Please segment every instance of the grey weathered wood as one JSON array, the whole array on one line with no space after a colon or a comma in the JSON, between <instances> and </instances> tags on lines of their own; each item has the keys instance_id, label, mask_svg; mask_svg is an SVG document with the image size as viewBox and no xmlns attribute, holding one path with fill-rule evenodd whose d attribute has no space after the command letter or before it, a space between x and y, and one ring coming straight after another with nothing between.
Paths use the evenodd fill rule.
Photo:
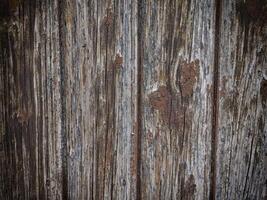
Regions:
<instances>
[{"instance_id":1,"label":"grey weathered wood","mask_svg":"<svg viewBox=\"0 0 267 200\"><path fill-rule=\"evenodd\" d=\"M34 198L67 199L101 199L106 198L123 199L136 198L136 181L137 170L136 166L137 136L134 132L134 125L137 118L136 108L137 96L137 3L121 1L96 1L26 1L18 4L16 9L19 13L11 13L3 20L8 20L9 31L3 30L1 44L1 108L3 112L1 126L1 142L4 161L1 166L3 173L8 175L1 185L1 195L11 199L19 197L23 199Z\"/></svg>"},{"instance_id":2,"label":"grey weathered wood","mask_svg":"<svg viewBox=\"0 0 267 200\"><path fill-rule=\"evenodd\" d=\"M267 140L267 64L266 60L267 44L267 5L265 0L118 0L1 0L0 5L0 199L262 199L266 198Z\"/></svg>"},{"instance_id":3,"label":"grey weathered wood","mask_svg":"<svg viewBox=\"0 0 267 200\"><path fill-rule=\"evenodd\" d=\"M217 188L216 196L220 199L266 199L266 191L267 169L266 162L266 127L267 123L266 118L266 98L267 90L266 86L267 74L267 28L266 1L227 1L222 1L219 62L220 70L218 133L217 168Z\"/></svg>"},{"instance_id":4,"label":"grey weathered wood","mask_svg":"<svg viewBox=\"0 0 267 200\"><path fill-rule=\"evenodd\" d=\"M215 22L214 10L215 4L210 1L142 1L142 21L143 65L143 89L142 98L143 114L142 151L141 170L142 194L142 199L208 199L210 187L211 137L211 113L212 95L209 91L212 84L213 68L214 32Z\"/></svg>"}]
</instances>

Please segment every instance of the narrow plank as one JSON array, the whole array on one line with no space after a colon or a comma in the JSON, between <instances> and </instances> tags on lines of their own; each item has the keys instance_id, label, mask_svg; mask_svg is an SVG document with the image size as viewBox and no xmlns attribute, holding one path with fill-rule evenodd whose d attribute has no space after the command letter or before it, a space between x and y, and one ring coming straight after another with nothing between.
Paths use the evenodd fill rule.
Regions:
<instances>
[{"instance_id":1,"label":"narrow plank","mask_svg":"<svg viewBox=\"0 0 267 200\"><path fill-rule=\"evenodd\" d=\"M9 27L8 31L1 34L1 131L1 158L1 179L4 183L1 187L1 196L5 199L21 198L54 199L136 199L137 159L137 137L135 124L137 120L137 2L113 1L53 1L21 1L14 10L14 18L7 23ZM2 174L8 174L5 179Z\"/></svg>"},{"instance_id":2,"label":"narrow plank","mask_svg":"<svg viewBox=\"0 0 267 200\"><path fill-rule=\"evenodd\" d=\"M106 199L127 199L136 195L135 190L135 152L133 132L133 125L136 118L136 63L136 36L134 11L136 2L112 1L90 1L88 5L86 1L69 1L65 4L64 19L66 23L66 33L64 55L65 63L67 67L65 77L67 91L66 108L68 140L68 189L69 197L73 199L87 198Z\"/></svg>"},{"instance_id":3,"label":"narrow plank","mask_svg":"<svg viewBox=\"0 0 267 200\"><path fill-rule=\"evenodd\" d=\"M266 116L266 95L267 65L266 60L267 46L266 1L242 1L233 0L229 1L222 1L222 10L220 40L220 82L219 97L218 138L217 161L217 191L216 195L218 199L266 199L266 193Z\"/></svg>"},{"instance_id":4,"label":"narrow plank","mask_svg":"<svg viewBox=\"0 0 267 200\"><path fill-rule=\"evenodd\" d=\"M1 18L1 32L1 88L1 103L2 107L1 118L1 125L5 126L1 135L1 141L3 141L3 148L0 152L4 154L4 160L2 163L1 169L4 180L1 187L1 196L4 199L28 199L37 196L37 165L35 161L36 155L35 142L37 135L35 131L36 127L35 120L35 109L33 69L33 28L35 13L30 12L35 9L35 4L25 1L19 5L17 1L11 2L7 2L4 7L6 15Z\"/></svg>"},{"instance_id":5,"label":"narrow plank","mask_svg":"<svg viewBox=\"0 0 267 200\"><path fill-rule=\"evenodd\" d=\"M210 191L210 177L211 147L212 95L211 90L213 79L214 41L215 24L214 1L158 1L142 0L140 4L139 20L141 20L140 37L142 48L140 54L142 69L142 130L141 136L142 154L141 167L142 199L208 199Z\"/></svg>"}]
</instances>

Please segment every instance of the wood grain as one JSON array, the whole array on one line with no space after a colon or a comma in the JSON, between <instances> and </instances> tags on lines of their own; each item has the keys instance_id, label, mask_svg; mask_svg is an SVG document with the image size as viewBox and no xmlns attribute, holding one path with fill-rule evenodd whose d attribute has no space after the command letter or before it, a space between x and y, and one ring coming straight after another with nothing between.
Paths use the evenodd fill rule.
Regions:
<instances>
[{"instance_id":1,"label":"wood grain","mask_svg":"<svg viewBox=\"0 0 267 200\"><path fill-rule=\"evenodd\" d=\"M267 92L265 85L267 76L267 62L266 58L267 48L267 40L266 1L237 1L232 0L230 1L222 1L222 9L220 40L220 52L219 56L220 70L219 106L218 131L217 171L217 188L216 197L222 199L266 199L266 165L264 168L264 161L266 164L266 108L265 95Z\"/></svg>"},{"instance_id":2,"label":"wood grain","mask_svg":"<svg viewBox=\"0 0 267 200\"><path fill-rule=\"evenodd\" d=\"M112 0L2 0L0 4L0 199L186 199L265 199L267 195L266 181L267 159L267 59L267 1L260 0Z\"/></svg>"},{"instance_id":3,"label":"wood grain","mask_svg":"<svg viewBox=\"0 0 267 200\"><path fill-rule=\"evenodd\" d=\"M142 159L141 163L142 169L141 177L142 189L142 199L208 199L210 187L211 138L212 94L208 89L212 85L213 75L214 25L214 3L210 1L142 1L142 19L143 67L143 89L142 110L143 117L142 124L143 128L142 137Z\"/></svg>"},{"instance_id":4,"label":"wood grain","mask_svg":"<svg viewBox=\"0 0 267 200\"><path fill-rule=\"evenodd\" d=\"M1 187L1 195L9 199L19 198L24 199L34 198L47 199L105 199L109 198L120 199L134 199L136 195L136 177L137 173L136 162L137 136L134 132L134 125L137 120L137 28L136 24L137 6L136 2L112 1L101 1L37 1L33 3L29 0L19 4L17 9L19 13L9 13L13 16L9 22L10 28L5 33L1 33L1 84L1 130L1 142L4 161L1 163L2 174L7 174Z\"/></svg>"}]
</instances>

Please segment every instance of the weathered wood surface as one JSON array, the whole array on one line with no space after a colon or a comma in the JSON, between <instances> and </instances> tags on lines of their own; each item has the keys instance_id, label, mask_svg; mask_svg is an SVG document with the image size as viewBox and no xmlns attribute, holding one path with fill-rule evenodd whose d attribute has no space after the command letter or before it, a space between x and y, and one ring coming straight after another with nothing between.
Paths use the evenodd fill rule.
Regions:
<instances>
[{"instance_id":1,"label":"weathered wood surface","mask_svg":"<svg viewBox=\"0 0 267 200\"><path fill-rule=\"evenodd\" d=\"M266 198L267 142L267 6L266 0L196 0L49 0L2 0L0 7L0 175L0 199L262 199Z\"/></svg>"},{"instance_id":2,"label":"weathered wood surface","mask_svg":"<svg viewBox=\"0 0 267 200\"><path fill-rule=\"evenodd\" d=\"M219 96L218 137L217 166L217 184L216 197L227 199L262 199L267 198L266 190L267 178L267 139L267 100L266 102L267 88L266 86L267 80L267 12L266 1L257 0L255 1L222 1L220 41L219 68L220 79Z\"/></svg>"},{"instance_id":3,"label":"weathered wood surface","mask_svg":"<svg viewBox=\"0 0 267 200\"><path fill-rule=\"evenodd\" d=\"M142 112L143 118L142 122L141 149L141 178L142 198L147 199L208 199L210 189L211 135L211 117L212 93L208 92L212 84L213 68L214 34L215 29L214 16L215 4L211 1L173 1L142 1L142 33L140 39L143 45L142 60L143 69Z\"/></svg>"}]
</instances>

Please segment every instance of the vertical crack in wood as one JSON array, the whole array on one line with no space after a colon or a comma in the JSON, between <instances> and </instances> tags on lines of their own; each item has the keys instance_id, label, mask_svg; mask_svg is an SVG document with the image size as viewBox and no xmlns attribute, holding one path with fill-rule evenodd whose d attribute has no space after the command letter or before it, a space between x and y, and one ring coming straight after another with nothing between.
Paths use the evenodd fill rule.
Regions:
<instances>
[{"instance_id":1,"label":"vertical crack in wood","mask_svg":"<svg viewBox=\"0 0 267 200\"><path fill-rule=\"evenodd\" d=\"M68 155L67 142L66 121L66 90L65 77L66 79L65 73L66 75L65 68L65 54L64 56L65 44L66 41L65 36L65 32L64 11L64 2L60 0L58 2L58 9L59 31L59 37L60 59L60 88L61 110L61 142L62 144L61 149L62 171L62 198L64 199L68 199Z\"/></svg>"},{"instance_id":2,"label":"vertical crack in wood","mask_svg":"<svg viewBox=\"0 0 267 200\"><path fill-rule=\"evenodd\" d=\"M137 116L137 147L136 154L137 152L136 161L136 198L137 200L141 199L141 150L142 124L142 95L143 75L143 59L144 49L143 45L144 40L143 37L144 33L143 28L143 9L144 4L143 0L138 0L137 10L138 14L137 19L137 40L138 38L137 47L137 60L138 58L137 65Z\"/></svg>"},{"instance_id":3,"label":"vertical crack in wood","mask_svg":"<svg viewBox=\"0 0 267 200\"><path fill-rule=\"evenodd\" d=\"M210 179L211 177L210 184L210 198L211 200L215 200L216 198L216 177L217 173L216 172L217 152L217 148L218 126L218 115L219 93L218 94L219 87L219 79L220 75L219 70L219 64L220 42L220 33L221 11L221 0L215 0L215 26L214 47L214 58L213 79L213 93L212 114L211 145L211 168Z\"/></svg>"}]
</instances>

